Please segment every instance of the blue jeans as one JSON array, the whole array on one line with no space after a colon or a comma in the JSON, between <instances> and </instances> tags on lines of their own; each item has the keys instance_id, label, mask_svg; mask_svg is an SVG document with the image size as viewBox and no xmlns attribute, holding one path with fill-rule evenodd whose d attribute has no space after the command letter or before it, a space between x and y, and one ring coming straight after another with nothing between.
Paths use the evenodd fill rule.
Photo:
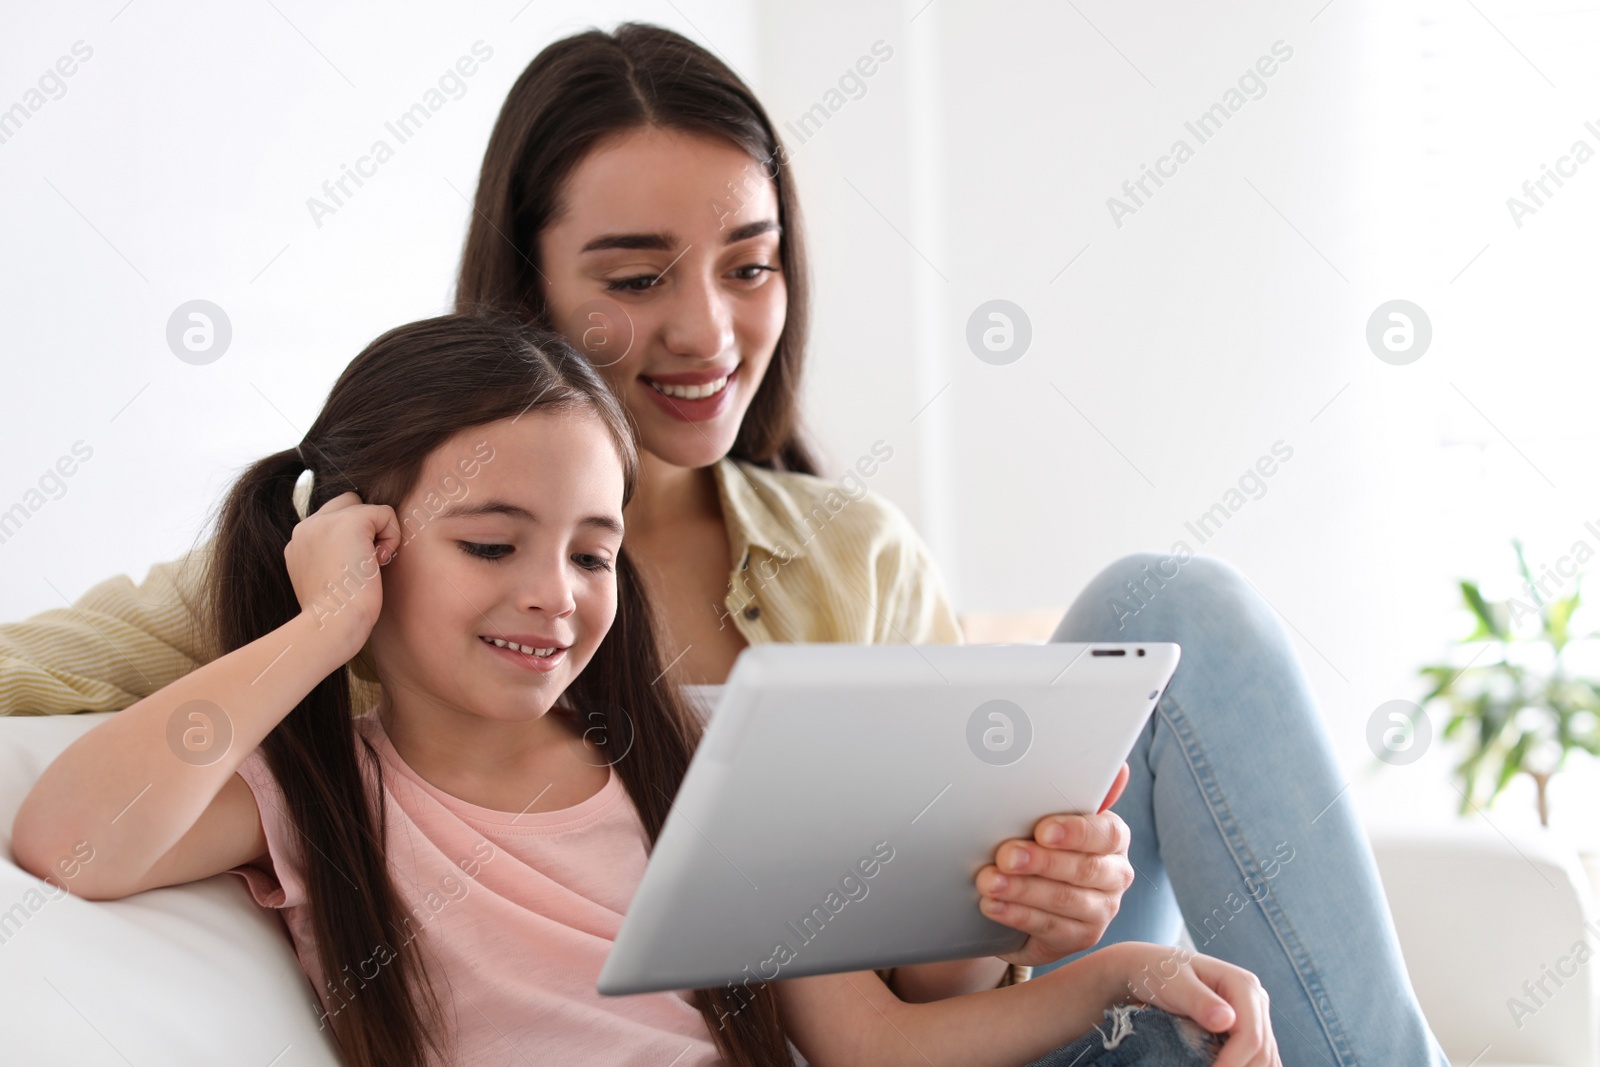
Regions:
<instances>
[{"instance_id":1,"label":"blue jeans","mask_svg":"<svg viewBox=\"0 0 1600 1067\"><path fill-rule=\"evenodd\" d=\"M1222 1043L1196 1024L1152 1007L1140 1009L1116 1008L1106 1010L1102 1023L1078 1039L1060 1047L1030 1063L1026 1067L1184 1067L1206 1067L1213 1063Z\"/></svg>"},{"instance_id":2,"label":"blue jeans","mask_svg":"<svg viewBox=\"0 0 1600 1067\"><path fill-rule=\"evenodd\" d=\"M1132 778L1114 809L1132 829L1130 859L1137 875L1102 943L1131 940L1173 944L1184 922L1197 950L1255 972L1269 993L1273 1026L1285 1067L1450 1067L1418 1006L1403 963L1375 865L1296 656L1272 609L1235 568L1211 558L1138 554L1118 560L1094 578L1065 614L1052 641L1176 641L1182 648L1180 665L1129 759Z\"/></svg>"}]
</instances>

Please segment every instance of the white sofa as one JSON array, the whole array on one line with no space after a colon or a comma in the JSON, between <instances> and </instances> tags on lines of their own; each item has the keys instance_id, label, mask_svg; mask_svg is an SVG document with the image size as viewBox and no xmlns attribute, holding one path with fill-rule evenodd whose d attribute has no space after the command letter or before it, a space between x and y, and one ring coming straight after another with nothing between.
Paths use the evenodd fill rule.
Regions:
<instances>
[{"instance_id":1,"label":"white sofa","mask_svg":"<svg viewBox=\"0 0 1600 1067\"><path fill-rule=\"evenodd\" d=\"M56 717L0 717L0 1000L7 1021L0 1039L0 1063L29 1067L60 1064L87 1067L235 1065L254 1067L339 1067L332 1034L318 1028L315 992L301 971L279 917L255 905L241 877L226 873L194 884L151 891L119 902L91 902L58 892L11 861L11 825L22 800L47 764L75 738L113 712Z\"/></svg>"},{"instance_id":2,"label":"white sofa","mask_svg":"<svg viewBox=\"0 0 1600 1067\"><path fill-rule=\"evenodd\" d=\"M317 1026L316 999L276 915L256 907L240 877L227 874L114 902L92 902L61 894L10 862L10 829L21 800L47 764L75 738L112 713L0 719L0 1003L7 1013L0 1058L4 1065L99 1067L156 1064L171 1067L225 1063L253 1067L338 1067L332 1036ZM1449 833L1378 836L1373 843L1418 996L1457 1067L1594 1067L1597 1054L1595 958L1517 1028L1505 1003L1546 965L1556 967L1591 922L1586 882L1574 856L1543 839L1507 841L1487 828L1466 826Z\"/></svg>"},{"instance_id":3,"label":"white sofa","mask_svg":"<svg viewBox=\"0 0 1600 1067\"><path fill-rule=\"evenodd\" d=\"M1591 887L1575 853L1547 835L1506 835L1481 817L1449 827L1372 833L1372 843L1405 959L1423 1010L1455 1067L1585 1067L1600 1064L1600 924L1596 924ZM1581 964L1573 948L1581 942L1595 955ZM1523 986L1543 981L1543 991ZM1513 997L1523 1006L1513 1012Z\"/></svg>"}]
</instances>

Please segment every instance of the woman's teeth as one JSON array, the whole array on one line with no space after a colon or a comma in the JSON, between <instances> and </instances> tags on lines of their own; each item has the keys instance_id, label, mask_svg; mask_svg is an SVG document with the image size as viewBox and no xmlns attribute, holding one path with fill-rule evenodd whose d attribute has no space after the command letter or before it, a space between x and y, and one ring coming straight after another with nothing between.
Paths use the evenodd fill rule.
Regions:
<instances>
[{"instance_id":1,"label":"woman's teeth","mask_svg":"<svg viewBox=\"0 0 1600 1067\"><path fill-rule=\"evenodd\" d=\"M481 639L500 647L507 648L526 654L547 657L552 655L556 652L557 648L536 649L500 639L482 637Z\"/></svg>"},{"instance_id":2,"label":"woman's teeth","mask_svg":"<svg viewBox=\"0 0 1600 1067\"><path fill-rule=\"evenodd\" d=\"M699 385L666 385L646 378L647 383L659 392L670 397L691 400L706 398L718 394L726 385L731 376L724 376L716 380Z\"/></svg>"}]
</instances>

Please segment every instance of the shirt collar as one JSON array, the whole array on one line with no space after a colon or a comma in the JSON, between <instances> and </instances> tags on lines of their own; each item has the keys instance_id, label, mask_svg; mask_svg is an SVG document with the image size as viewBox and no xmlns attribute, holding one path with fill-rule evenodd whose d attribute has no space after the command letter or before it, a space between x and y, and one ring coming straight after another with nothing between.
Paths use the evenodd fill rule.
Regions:
<instances>
[{"instance_id":1,"label":"shirt collar","mask_svg":"<svg viewBox=\"0 0 1600 1067\"><path fill-rule=\"evenodd\" d=\"M722 509L731 549L733 566L737 569L746 561L749 548L758 548L771 555L788 559L801 555L802 539L794 536L792 523L775 504L775 499L782 499L782 491L773 484L773 472L724 456L714 466Z\"/></svg>"}]
</instances>

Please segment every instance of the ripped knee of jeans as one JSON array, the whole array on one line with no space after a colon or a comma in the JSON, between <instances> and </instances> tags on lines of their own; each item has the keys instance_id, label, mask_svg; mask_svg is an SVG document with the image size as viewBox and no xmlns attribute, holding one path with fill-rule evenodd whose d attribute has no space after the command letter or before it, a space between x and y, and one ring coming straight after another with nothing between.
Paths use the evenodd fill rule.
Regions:
<instances>
[{"instance_id":1,"label":"ripped knee of jeans","mask_svg":"<svg viewBox=\"0 0 1600 1067\"><path fill-rule=\"evenodd\" d=\"M1116 1049L1125 1038L1133 1033L1132 1017L1143 1009L1143 1005L1123 1004L1113 1006L1106 1011L1106 1024L1110 1032L1108 1033L1099 1026L1094 1028L1100 1035L1104 1049Z\"/></svg>"},{"instance_id":2,"label":"ripped knee of jeans","mask_svg":"<svg viewBox=\"0 0 1600 1067\"><path fill-rule=\"evenodd\" d=\"M1192 1058L1199 1062L1210 1063L1221 1049L1222 1039L1189 1018L1175 1015L1141 1004L1122 1004L1106 1009L1104 1025L1094 1027L1105 1050L1115 1049L1126 1039L1135 1034L1135 1018L1144 1015L1139 1026L1159 1030L1164 1026L1172 1031Z\"/></svg>"}]
</instances>

